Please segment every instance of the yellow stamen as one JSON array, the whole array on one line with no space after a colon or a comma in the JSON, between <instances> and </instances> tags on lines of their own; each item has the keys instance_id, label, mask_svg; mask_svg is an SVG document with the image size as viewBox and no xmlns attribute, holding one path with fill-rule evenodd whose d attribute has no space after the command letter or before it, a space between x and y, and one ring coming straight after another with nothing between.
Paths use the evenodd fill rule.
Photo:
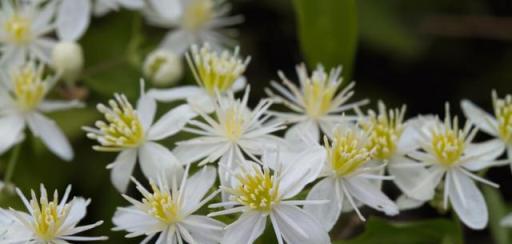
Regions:
<instances>
[{"instance_id":1,"label":"yellow stamen","mask_svg":"<svg viewBox=\"0 0 512 244\"><path fill-rule=\"evenodd\" d=\"M457 164L460 160L464 152L465 148L465 143L469 130L459 129L458 118L454 117L452 122L449 112L448 106L445 120L443 124L439 124L432 129L431 147L433 154L441 165L447 166L451 166Z\"/></svg>"},{"instance_id":2,"label":"yellow stamen","mask_svg":"<svg viewBox=\"0 0 512 244\"><path fill-rule=\"evenodd\" d=\"M332 107L332 103L338 89L342 81L342 79L337 76L336 72L332 72L328 75L323 68L320 66L312 73L311 77L304 77L303 92L303 100L306 112L310 117L315 118L319 118L325 115L329 112Z\"/></svg>"},{"instance_id":3,"label":"yellow stamen","mask_svg":"<svg viewBox=\"0 0 512 244\"><path fill-rule=\"evenodd\" d=\"M58 195L55 191L53 201L49 202L45 194L42 195L39 201L35 198L35 194L33 192L33 197L30 203L33 210L34 226L35 234L40 238L47 241L52 241L58 236L58 232L63 223L67 216L70 208L68 204L65 204L63 208L59 209Z\"/></svg>"},{"instance_id":4,"label":"yellow stamen","mask_svg":"<svg viewBox=\"0 0 512 244\"><path fill-rule=\"evenodd\" d=\"M368 149L367 145L367 141L361 133L359 133L353 129L347 128L343 131L340 129L336 130L331 144L325 136L324 138L324 142L328 155L328 159L333 170L340 176L347 176L353 173L363 165L369 161L370 161L373 155L373 151Z\"/></svg>"},{"instance_id":5,"label":"yellow stamen","mask_svg":"<svg viewBox=\"0 0 512 244\"><path fill-rule=\"evenodd\" d=\"M166 224L170 224L178 222L179 220L178 204L168 191L162 191L155 183L151 182L151 185L153 193L151 195L147 195L142 201L147 208L147 213L153 216L162 222Z\"/></svg>"},{"instance_id":6,"label":"yellow stamen","mask_svg":"<svg viewBox=\"0 0 512 244\"><path fill-rule=\"evenodd\" d=\"M43 71L42 66L36 70L33 64L29 64L24 66L18 70L12 73L11 78L14 87L13 91L18 105L24 111L30 111L36 108L41 102L44 98L46 94L47 88L47 84L42 79L42 75Z\"/></svg>"},{"instance_id":7,"label":"yellow stamen","mask_svg":"<svg viewBox=\"0 0 512 244\"><path fill-rule=\"evenodd\" d=\"M271 175L269 169L267 168L262 171L258 170L251 174L247 173L236 176L240 183L240 184L236 189L232 189L231 192L234 196L236 201L255 210L265 212L271 211L274 205L280 201L278 193L278 184L276 181L275 176Z\"/></svg>"},{"instance_id":8,"label":"yellow stamen","mask_svg":"<svg viewBox=\"0 0 512 244\"><path fill-rule=\"evenodd\" d=\"M192 31L197 31L204 27L205 25L213 19L215 15L214 10L214 2L211 0L191 0L185 7L182 17L182 21L181 23L183 28Z\"/></svg>"},{"instance_id":9,"label":"yellow stamen","mask_svg":"<svg viewBox=\"0 0 512 244\"><path fill-rule=\"evenodd\" d=\"M237 141L243 133L244 128L243 128L245 121L245 117L243 113L243 109L236 105L238 104L234 104L230 107L224 111L224 117L219 118L224 128L225 135L229 140L233 141Z\"/></svg>"},{"instance_id":10,"label":"yellow stamen","mask_svg":"<svg viewBox=\"0 0 512 244\"><path fill-rule=\"evenodd\" d=\"M496 118L498 122L498 131L501 138L507 143L512 144L512 95L508 95L503 99L499 99L496 92L493 92L493 99L494 111Z\"/></svg>"},{"instance_id":11,"label":"yellow stamen","mask_svg":"<svg viewBox=\"0 0 512 244\"><path fill-rule=\"evenodd\" d=\"M14 43L23 44L29 41L30 39L31 28L31 24L30 20L22 16L17 15L15 14L9 19L5 22L5 31L8 35L9 39Z\"/></svg>"}]
</instances>

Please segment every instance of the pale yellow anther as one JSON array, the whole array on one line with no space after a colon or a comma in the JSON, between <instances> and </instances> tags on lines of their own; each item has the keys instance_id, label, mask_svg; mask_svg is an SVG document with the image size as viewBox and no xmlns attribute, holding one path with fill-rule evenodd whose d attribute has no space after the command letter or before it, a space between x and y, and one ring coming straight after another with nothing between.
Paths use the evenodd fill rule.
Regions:
<instances>
[{"instance_id":1,"label":"pale yellow anther","mask_svg":"<svg viewBox=\"0 0 512 244\"><path fill-rule=\"evenodd\" d=\"M65 204L62 209L59 209L58 195L55 191L54 198L52 201L48 201L48 200L45 194L40 197L39 202L35 197L36 194L32 193L33 197L30 203L33 210L34 226L35 233L39 238L43 240L50 241L54 240L59 234L58 232L63 223L67 216L70 208L68 204Z\"/></svg>"},{"instance_id":2,"label":"pale yellow anther","mask_svg":"<svg viewBox=\"0 0 512 244\"><path fill-rule=\"evenodd\" d=\"M508 95L502 99L498 98L497 93L493 91L493 99L494 111L498 124L498 129L499 135L506 143L512 144L512 95Z\"/></svg>"},{"instance_id":3,"label":"pale yellow anther","mask_svg":"<svg viewBox=\"0 0 512 244\"><path fill-rule=\"evenodd\" d=\"M205 27L206 24L212 20L215 16L214 8L215 6L213 0L191 0L193 1L188 1L183 13L181 21L181 24L183 28L189 31L197 31Z\"/></svg>"},{"instance_id":4,"label":"pale yellow anther","mask_svg":"<svg viewBox=\"0 0 512 244\"><path fill-rule=\"evenodd\" d=\"M232 141L236 141L240 138L242 134L244 129L243 127L245 123L245 118L242 109L236 104L234 104L226 110L225 109L224 117L219 119L221 120L221 124L223 124L224 128L225 137Z\"/></svg>"},{"instance_id":5,"label":"pale yellow anther","mask_svg":"<svg viewBox=\"0 0 512 244\"><path fill-rule=\"evenodd\" d=\"M330 111L332 107L332 103L334 98L342 81L341 78L332 75L335 73L327 74L323 68L319 68L312 72L311 77L304 77L303 92L303 101L306 112L310 117L315 118L319 118L325 115Z\"/></svg>"},{"instance_id":6,"label":"pale yellow anther","mask_svg":"<svg viewBox=\"0 0 512 244\"><path fill-rule=\"evenodd\" d=\"M180 218L178 210L179 210L178 204L168 191L162 191L155 183L151 182L151 185L153 193L148 195L146 194L144 199L142 201L146 207L147 213L151 215L160 221L166 224L171 224L179 222Z\"/></svg>"},{"instance_id":7,"label":"pale yellow anther","mask_svg":"<svg viewBox=\"0 0 512 244\"><path fill-rule=\"evenodd\" d=\"M271 175L269 170L266 169L262 171L257 171L252 174L243 174L236 177L240 183L238 187L230 191L234 196L236 201L255 210L266 212L270 211L274 205L280 201L278 193L278 184L275 179L275 177Z\"/></svg>"},{"instance_id":8,"label":"pale yellow anther","mask_svg":"<svg viewBox=\"0 0 512 244\"><path fill-rule=\"evenodd\" d=\"M13 83L13 90L15 97L17 103L21 110L26 111L31 111L38 107L44 98L46 94L47 90L47 83L42 79L43 73L42 65L40 68L36 69L33 64L29 64L22 67L11 74L11 79Z\"/></svg>"},{"instance_id":9,"label":"pale yellow anther","mask_svg":"<svg viewBox=\"0 0 512 244\"><path fill-rule=\"evenodd\" d=\"M30 41L31 35L31 23L30 19L15 14L6 21L5 24L4 29L7 34L10 41L17 44L23 44L29 41Z\"/></svg>"},{"instance_id":10,"label":"pale yellow anther","mask_svg":"<svg viewBox=\"0 0 512 244\"><path fill-rule=\"evenodd\" d=\"M373 151L367 148L367 139L360 133L354 129L346 128L344 131L337 129L330 144L326 136L324 139L324 143L327 150L328 160L330 163L332 170L339 176L346 176L353 173L366 163L372 159Z\"/></svg>"},{"instance_id":11,"label":"pale yellow anther","mask_svg":"<svg viewBox=\"0 0 512 244\"><path fill-rule=\"evenodd\" d=\"M430 147L433 155L441 165L449 167L459 163L465 151L466 140L471 140L476 130L471 130L469 124L467 123L464 129L460 129L458 123L458 118L456 117L451 118L449 111L449 106L447 105L444 124L439 123L431 129L431 138Z\"/></svg>"}]
</instances>

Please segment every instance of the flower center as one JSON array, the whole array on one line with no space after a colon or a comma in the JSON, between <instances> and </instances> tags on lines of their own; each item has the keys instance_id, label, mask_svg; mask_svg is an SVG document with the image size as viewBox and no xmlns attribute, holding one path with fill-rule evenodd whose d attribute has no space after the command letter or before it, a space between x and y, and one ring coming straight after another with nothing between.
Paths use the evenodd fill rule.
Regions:
<instances>
[{"instance_id":1,"label":"flower center","mask_svg":"<svg viewBox=\"0 0 512 244\"><path fill-rule=\"evenodd\" d=\"M53 201L49 202L47 198L43 196L41 197L39 202L34 198L30 201L33 210L34 226L35 234L40 238L46 241L50 241L55 239L58 234L60 228L63 223L69 212L69 204L64 205L64 206L59 212L59 206L56 194Z\"/></svg>"},{"instance_id":2,"label":"flower center","mask_svg":"<svg viewBox=\"0 0 512 244\"><path fill-rule=\"evenodd\" d=\"M225 110L224 118L223 116L222 121L222 123L224 127L224 129L225 137L229 139L231 141L237 141L241 136L243 132L244 128L244 124L245 120L243 112L241 109L234 105Z\"/></svg>"},{"instance_id":3,"label":"flower center","mask_svg":"<svg viewBox=\"0 0 512 244\"><path fill-rule=\"evenodd\" d=\"M178 210L178 205L169 193L170 192L163 192L158 188L156 184L151 183L151 188L152 186L153 193L149 195L146 195L142 202L146 205L147 209L147 213L158 219L160 221L166 224L170 224L175 223L179 221Z\"/></svg>"},{"instance_id":4,"label":"flower center","mask_svg":"<svg viewBox=\"0 0 512 244\"><path fill-rule=\"evenodd\" d=\"M458 130L454 130L450 128L446 128L445 131L441 132L434 131L432 139L432 146L434 154L438 160L441 164L447 166L451 166L457 163L461 157L464 151L465 146L464 133Z\"/></svg>"},{"instance_id":5,"label":"flower center","mask_svg":"<svg viewBox=\"0 0 512 244\"><path fill-rule=\"evenodd\" d=\"M213 95L217 92L223 92L231 88L234 83L244 72L250 60L249 58L242 60L238 55L239 50L237 47L233 53L225 50L221 53L216 52L210 49L209 45L205 44L200 50L195 46L192 47L190 57L187 53L187 58L197 81L207 92Z\"/></svg>"},{"instance_id":6,"label":"flower center","mask_svg":"<svg viewBox=\"0 0 512 244\"><path fill-rule=\"evenodd\" d=\"M31 111L39 105L43 99L46 93L47 88L46 84L42 79L42 69L36 70L31 65L27 65L16 72L11 77L14 84L14 93L18 106L24 111Z\"/></svg>"},{"instance_id":7,"label":"flower center","mask_svg":"<svg viewBox=\"0 0 512 244\"><path fill-rule=\"evenodd\" d=\"M24 17L17 15L13 15L12 17L5 22L5 30L9 37L11 41L15 43L22 44L28 42L30 38L31 28L31 24L30 20Z\"/></svg>"},{"instance_id":8,"label":"flower center","mask_svg":"<svg viewBox=\"0 0 512 244\"><path fill-rule=\"evenodd\" d=\"M182 27L190 31L197 31L203 27L210 21L214 18L214 2L211 0L193 0L185 7L184 12L182 18Z\"/></svg>"},{"instance_id":9,"label":"flower center","mask_svg":"<svg viewBox=\"0 0 512 244\"><path fill-rule=\"evenodd\" d=\"M498 122L498 129L500 137L509 144L512 143L512 95L508 95L503 99L498 99L496 95L493 100L494 104L495 114Z\"/></svg>"},{"instance_id":10,"label":"flower center","mask_svg":"<svg viewBox=\"0 0 512 244\"><path fill-rule=\"evenodd\" d=\"M95 125L100 130L94 133L89 133L88 137L92 139L96 139L101 145L93 147L95 150L106 151L119 151L128 148L134 148L139 146L144 139L144 130L139 117L137 113L124 95L115 94L115 99L110 99L109 104L110 108L102 104L97 105L98 110L103 113L106 121L97 121Z\"/></svg>"},{"instance_id":11,"label":"flower center","mask_svg":"<svg viewBox=\"0 0 512 244\"><path fill-rule=\"evenodd\" d=\"M342 80L327 74L323 69L316 69L312 74L311 78L306 78L303 89L303 93L304 105L307 113L310 117L315 118L319 118L327 114L331 108L332 102Z\"/></svg>"},{"instance_id":12,"label":"flower center","mask_svg":"<svg viewBox=\"0 0 512 244\"><path fill-rule=\"evenodd\" d=\"M386 111L383 106L378 115L372 111L369 114L368 121L363 122L361 125L364 130L369 134L369 139L367 147L370 150L374 150L373 158L381 160L389 159L396 152L396 145L403 131L403 118L405 111L405 106L400 111L399 109Z\"/></svg>"},{"instance_id":13,"label":"flower center","mask_svg":"<svg viewBox=\"0 0 512 244\"><path fill-rule=\"evenodd\" d=\"M246 174L237 176L240 184L233 192L235 196L235 200L241 204L249 207L254 210L266 212L270 211L275 203L279 202L278 191L278 185L275 181L275 177L271 175L269 169L264 169L264 171L262 172L258 170L253 174Z\"/></svg>"},{"instance_id":14,"label":"flower center","mask_svg":"<svg viewBox=\"0 0 512 244\"><path fill-rule=\"evenodd\" d=\"M374 152L369 150L364 139L353 130L348 130L343 133L339 131L336 131L332 142L330 145L328 139L324 137L324 141L328 154L328 159L332 168L338 176L347 176L353 173L372 158Z\"/></svg>"}]
</instances>

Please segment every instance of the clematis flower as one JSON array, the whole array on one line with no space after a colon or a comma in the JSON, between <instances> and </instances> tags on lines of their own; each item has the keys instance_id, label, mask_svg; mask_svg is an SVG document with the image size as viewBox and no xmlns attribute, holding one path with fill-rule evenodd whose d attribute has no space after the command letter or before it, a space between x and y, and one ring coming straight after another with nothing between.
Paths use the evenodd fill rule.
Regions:
<instances>
[{"instance_id":1,"label":"clematis flower","mask_svg":"<svg viewBox=\"0 0 512 244\"><path fill-rule=\"evenodd\" d=\"M429 173L425 178L417 178L418 182L411 196L415 199L427 201L433 198L435 188L443 183L443 203L445 208L450 204L464 224L473 229L483 229L487 225L488 215L486 203L474 180L495 187L499 186L471 172L476 171L494 165L497 155L493 153L494 149L486 144L474 144L472 141L477 131L468 120L463 127L459 128L458 118L450 116L449 107L447 103L444 123L438 118L423 122L424 126L420 130L420 150L407 154L428 168Z\"/></svg>"},{"instance_id":2,"label":"clematis flower","mask_svg":"<svg viewBox=\"0 0 512 244\"><path fill-rule=\"evenodd\" d=\"M169 49L178 54L182 54L193 44L211 43L217 49L221 49L222 45L228 45L232 46L236 43L227 35L235 31L226 28L242 22L242 16L227 16L231 8L229 4L224 1L212 0L150 0L149 7L145 9L145 16L149 23L156 26L166 28L172 28L164 38L160 44L160 48L165 49Z\"/></svg>"},{"instance_id":3,"label":"clematis flower","mask_svg":"<svg viewBox=\"0 0 512 244\"><path fill-rule=\"evenodd\" d=\"M298 206L313 205L317 208L323 208L326 200L292 200L310 180L301 176L306 175L309 168L297 166L293 167L283 167L280 158L263 155L262 160L263 166L250 162L242 163L238 171L232 171L234 183L228 186L221 184L221 189L229 194L229 198L223 202L209 205L213 208L222 207L232 207L227 209L211 213L207 216L216 216L237 213L242 213L238 220L227 226L221 244L253 243L263 232L268 218L269 218L279 243L299 244L304 243L330 243L330 239L327 233L316 219ZM277 166L275 170L270 170L269 165ZM294 160L302 160L303 158L297 156ZM270 155L279 155L273 153Z\"/></svg>"},{"instance_id":4,"label":"clematis flower","mask_svg":"<svg viewBox=\"0 0 512 244\"><path fill-rule=\"evenodd\" d=\"M321 180L311 189L306 199L311 201L323 199L330 201L323 207L305 206L304 210L317 218L322 225L327 231L331 229L338 219L343 209L348 207L354 209L359 216L361 220L365 220L359 209L359 202L370 207L383 212L389 215L394 215L398 214L398 208L385 194L381 192L379 185L373 183L374 180L379 180L390 179L389 177L380 175L380 171L386 165L382 164L378 165L371 162L376 149L367 148L370 142L367 134L354 125L344 124L336 128L331 142L324 136L325 152L328 155L325 161L318 162L319 167L323 167L323 171L320 175ZM350 206L343 206L346 202L350 203Z\"/></svg>"},{"instance_id":5,"label":"clematis flower","mask_svg":"<svg viewBox=\"0 0 512 244\"><path fill-rule=\"evenodd\" d=\"M115 187L121 192L126 191L133 170L138 157L139 163L143 173L146 177L151 178L156 177L162 170L172 174L182 172L182 167L179 161L168 149L156 142L173 135L180 131L190 119L196 115L188 105L182 105L172 109L162 116L158 121L154 122L156 110L156 103L154 99L144 93L144 85L141 81L141 95L138 101L135 109L130 103L125 95L116 93L113 98L108 103L108 107L102 104L98 104L97 108L99 112L103 113L105 117L105 121L97 121L94 125L98 128L86 127L82 128L86 131L89 138L97 141L99 145L93 146L93 150L109 152L120 152L115 161L108 165L107 168L112 170L111 175L111 179Z\"/></svg>"},{"instance_id":6,"label":"clematis flower","mask_svg":"<svg viewBox=\"0 0 512 244\"><path fill-rule=\"evenodd\" d=\"M13 67L8 74L2 74L0 85L3 87L0 91L0 133L3 137L0 141L0 154L6 151L24 138L23 132L26 126L37 137L55 154L62 159L68 161L72 160L74 154L69 142L63 133L58 127L55 122L43 115L43 113L83 107L83 104L77 101L64 101L46 100L45 98L58 79L51 76L43 77L43 73L44 65L33 62L29 62L22 65Z\"/></svg>"},{"instance_id":7,"label":"clematis flower","mask_svg":"<svg viewBox=\"0 0 512 244\"><path fill-rule=\"evenodd\" d=\"M0 67L7 64L23 62L26 58L38 60L47 64L51 63L51 53L56 41L46 36L54 30L54 25L53 18L56 8L56 1L50 1L42 6L35 1L28 1L16 0L14 1L1 1L0 6Z\"/></svg>"},{"instance_id":8,"label":"clematis flower","mask_svg":"<svg viewBox=\"0 0 512 244\"><path fill-rule=\"evenodd\" d=\"M509 163L512 169L512 95L508 95L503 98L499 98L496 91L492 91L492 96L494 111L494 117L480 108L468 100L463 100L461 103L462 108L466 117L477 127L484 132L497 138L487 142L489 148L493 149L495 155L499 156L506 150Z\"/></svg>"},{"instance_id":9,"label":"clematis flower","mask_svg":"<svg viewBox=\"0 0 512 244\"><path fill-rule=\"evenodd\" d=\"M300 86L299 88L294 84L281 72L278 73L284 84L284 86L272 81L271 85L277 92L277 94L267 88L267 94L277 102L284 105L294 112L290 113L286 112L273 112L271 113L288 123L295 124L286 132L286 137L297 137L303 131L310 131L317 141L320 139L320 130L325 134L331 134L333 130L338 124L351 120L356 120L358 116L339 116L343 113L359 107L368 103L368 99L352 103L346 103L354 94L352 89L356 83L351 83L340 91L342 83L341 71L341 67L333 69L328 73L324 70L323 66L319 65L309 76L306 68L303 64L296 67Z\"/></svg>"},{"instance_id":10,"label":"clematis flower","mask_svg":"<svg viewBox=\"0 0 512 244\"><path fill-rule=\"evenodd\" d=\"M71 191L71 186L67 187L63 197L59 202L58 192L56 190L53 195L53 200L50 199L44 186L41 184L40 197L38 200L33 190L31 193L32 197L30 201L25 197L21 191L17 189L18 194L28 211L28 214L23 212L12 209L8 210L0 210L0 218L3 214L6 219L0 220L8 223L9 225L4 235L4 239L2 243L29 243L34 244L69 243L79 241L98 241L107 240L108 238L104 236L93 237L81 236L77 236L76 234L92 229L102 224L104 221L99 221L93 224L81 226L77 226L80 221L86 216L86 208L90 204L90 200L86 200L80 197L73 198L71 201L67 202Z\"/></svg>"},{"instance_id":11,"label":"clematis flower","mask_svg":"<svg viewBox=\"0 0 512 244\"><path fill-rule=\"evenodd\" d=\"M214 109L215 97L217 93L223 94L242 90L246 85L246 80L242 75L245 71L247 66L250 61L250 56L244 59L240 57L238 47L232 52L226 50L219 52L210 49L209 44L204 44L200 49L195 44L191 48L190 53L186 55L188 63L194 75L196 81L198 86L183 86L175 88L163 89L151 89L147 93L158 101L166 102L170 102L178 100L187 100L189 104L199 107L207 113L211 113Z\"/></svg>"},{"instance_id":12,"label":"clematis flower","mask_svg":"<svg viewBox=\"0 0 512 244\"><path fill-rule=\"evenodd\" d=\"M212 167L204 167L194 175L188 178L188 166L182 179L181 184L178 185L175 177L169 183L166 177L159 177L157 182L150 181L151 189L147 190L140 183L133 179L143 197L141 201L128 196L122 195L134 206L118 208L113 218L113 222L116 226L113 230L123 230L130 233L125 236L129 238L140 236L146 236L142 243L146 243L158 235L157 244L176 243L219 243L222 238L224 225L226 224L205 216L194 214L205 204L218 194L219 190L214 192L205 197L215 182L216 176L216 170Z\"/></svg>"}]
</instances>

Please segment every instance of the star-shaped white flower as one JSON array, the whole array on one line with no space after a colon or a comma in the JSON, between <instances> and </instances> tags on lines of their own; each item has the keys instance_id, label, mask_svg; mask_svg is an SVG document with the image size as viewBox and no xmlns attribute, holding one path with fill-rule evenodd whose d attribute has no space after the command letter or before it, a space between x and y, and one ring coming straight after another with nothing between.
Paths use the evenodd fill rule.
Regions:
<instances>
[{"instance_id":1,"label":"star-shaped white flower","mask_svg":"<svg viewBox=\"0 0 512 244\"><path fill-rule=\"evenodd\" d=\"M208 42L218 49L223 45L228 45L232 46L236 42L226 35L233 31L226 28L242 22L242 16L226 16L232 7L224 1L208 0L151 0L145 11L146 18L150 24L165 28L172 28L164 38L160 44L160 48L166 49L170 49L176 53L181 54L185 52L192 44L200 44Z\"/></svg>"},{"instance_id":2,"label":"star-shaped white flower","mask_svg":"<svg viewBox=\"0 0 512 244\"><path fill-rule=\"evenodd\" d=\"M263 166L250 162L244 162L236 172L231 172L233 183L229 186L221 184L221 189L229 194L229 198L223 202L209 205L213 208L220 207L233 207L209 214L209 216L214 216L230 214L241 212L242 214L236 221L226 227L224 237L221 243L226 244L253 243L263 232L269 217L279 244L286 242L290 244L313 243L330 243L330 238L319 222L311 215L298 206L313 205L317 208L323 208L326 200L291 200L311 181L303 177L307 175L311 165L316 162L304 162L304 158L311 158L303 154L293 158L298 163L294 165L290 162L283 164L279 157L274 157L276 153L262 156ZM270 170L269 165L275 165L275 170ZM283 166L287 165L292 167Z\"/></svg>"},{"instance_id":3,"label":"star-shaped white flower","mask_svg":"<svg viewBox=\"0 0 512 244\"><path fill-rule=\"evenodd\" d=\"M107 240L108 238L104 236L93 237L81 236L77 236L76 234L92 229L102 224L104 221L99 221L93 224L82 226L77 226L80 221L86 216L86 208L90 204L90 200L86 200L80 197L76 197L67 203L72 186L68 186L63 197L59 202L57 190L53 193L53 199L49 199L45 186L41 185L40 193L40 197L38 200L34 191L31 192L32 199L29 201L18 188L17 191L18 194L28 211L28 214L23 212L12 209L8 210L0 210L0 217L7 217L6 219L1 218L0 222L3 221L9 224L3 238L3 243L21 243L38 244L69 243L79 241L98 241ZM0 233L0 239L2 238Z\"/></svg>"},{"instance_id":4,"label":"star-shaped white flower","mask_svg":"<svg viewBox=\"0 0 512 244\"><path fill-rule=\"evenodd\" d=\"M148 95L153 96L157 101L168 102L186 99L189 104L199 107L207 113L211 113L214 109L213 104L217 93L224 94L231 92L236 92L242 90L246 85L245 77L242 76L246 68L250 61L250 56L244 59L240 57L238 47L232 52L225 49L221 52L211 49L209 44L205 44L200 48L196 45L192 46L189 53L186 54L187 60L198 84L197 86L192 85L166 89L152 89L148 91Z\"/></svg>"},{"instance_id":5,"label":"star-shaped white flower","mask_svg":"<svg viewBox=\"0 0 512 244\"><path fill-rule=\"evenodd\" d=\"M477 131L468 120L463 127L459 128L458 118L450 116L449 107L447 103L444 123L438 118L425 120L419 132L420 137L419 142L420 150L409 153L408 156L418 161L428 169L429 173L426 177L418 178L416 186L411 192L411 197L418 200L427 201L432 199L438 186L443 183L444 208L447 208L449 202L461 220L469 227L473 229L483 229L487 225L488 219L487 206L482 194L475 184L474 180L495 187L499 186L471 172L494 165L498 154L494 153L494 148L485 143L477 144L471 143Z\"/></svg>"},{"instance_id":6,"label":"star-shaped white flower","mask_svg":"<svg viewBox=\"0 0 512 244\"><path fill-rule=\"evenodd\" d=\"M488 147L492 149L497 156L499 156L506 150L509 163L512 168L512 95L508 95L503 98L499 98L496 91L492 91L492 96L494 111L494 116L484 111L468 100L463 100L461 103L462 108L466 117L477 127L484 132L497 138L487 142Z\"/></svg>"},{"instance_id":7,"label":"star-shaped white flower","mask_svg":"<svg viewBox=\"0 0 512 244\"><path fill-rule=\"evenodd\" d=\"M188 177L189 166L187 169L179 186L175 177L170 182L164 177L159 177L156 183L151 180L151 191L144 188L140 183L133 179L143 197L141 201L136 200L130 196L122 195L134 206L118 208L113 218L113 222L116 226L113 230L124 230L130 233L126 237L146 236L142 243L146 243L158 235L157 243L219 243L222 238L224 225L223 223L208 217L195 214L193 214L220 192L216 191L205 197L214 184L216 179L216 170L212 167L202 167L195 175Z\"/></svg>"},{"instance_id":8,"label":"star-shaped white flower","mask_svg":"<svg viewBox=\"0 0 512 244\"><path fill-rule=\"evenodd\" d=\"M324 199L330 201L323 207L305 206L304 210L316 217L327 231L331 229L337 221L344 208L354 209L361 219L365 220L358 208L361 203L375 209L383 212L389 215L394 215L398 214L398 208L385 194L381 192L380 185L373 182L377 180L391 179L389 177L380 175L381 170L386 164L377 164L371 162L376 149L368 147L371 143L366 133L355 125L349 124L344 124L336 128L330 143L326 136L324 139L325 152L327 156L326 160L319 162L317 167L323 167L323 173L319 176L322 178L311 190L306 199L309 200L319 200ZM351 206L343 206L347 201Z\"/></svg>"},{"instance_id":9,"label":"star-shaped white flower","mask_svg":"<svg viewBox=\"0 0 512 244\"><path fill-rule=\"evenodd\" d=\"M286 137L296 137L304 131L310 131L317 141L320 139L320 130L325 134L331 134L336 125L351 120L355 120L357 116L339 116L343 113L359 107L369 102L365 100L352 103L347 103L354 93L352 89L356 83L351 83L341 90L342 80L340 67L333 69L327 74L322 65L320 65L309 75L304 64L296 66L300 87L294 84L281 72L278 73L284 84L284 86L272 80L271 86L276 90L278 94L274 94L270 89L266 89L269 96L279 103L281 103L293 111L292 113L284 112L271 112L275 115L288 123L295 124L286 132Z\"/></svg>"},{"instance_id":10,"label":"star-shaped white flower","mask_svg":"<svg viewBox=\"0 0 512 244\"><path fill-rule=\"evenodd\" d=\"M196 115L188 105L181 105L172 109L162 116L158 121L154 122L156 110L156 103L154 99L144 93L144 87L142 83L141 88L141 94L135 110L124 94L115 94L113 99L109 100L108 107L102 104L97 105L97 109L105 115L105 121L97 121L94 125L98 128L84 127L88 137L97 141L100 144L92 148L99 151L116 152L120 152L115 161L106 167L112 170L111 177L114 186L121 192L125 192L138 157L139 164L146 177L150 178L154 178L163 171L174 174L183 170L181 164L169 150L156 142L178 133L185 125L188 121Z\"/></svg>"},{"instance_id":11,"label":"star-shaped white flower","mask_svg":"<svg viewBox=\"0 0 512 244\"><path fill-rule=\"evenodd\" d=\"M53 18L56 8L57 1L50 1L44 4L40 4L36 1L28 1L16 0L14 1L1 1L0 6L0 66L12 63L22 62L25 58L36 59L48 64L51 63L51 52L56 41L46 36L53 31L55 26Z\"/></svg>"},{"instance_id":12,"label":"star-shaped white flower","mask_svg":"<svg viewBox=\"0 0 512 244\"><path fill-rule=\"evenodd\" d=\"M46 100L45 98L58 79L50 76L43 77L44 66L33 62L30 62L19 66L12 67L9 74L0 74L0 133L3 137L0 141L0 155L4 152L20 141L24 138L23 132L26 126L37 137L55 154L64 160L69 161L73 159L73 151L70 144L64 134L58 127L55 122L43 115L44 112L49 112L65 110L72 108L83 107L83 104L77 101L64 101Z\"/></svg>"}]
</instances>

